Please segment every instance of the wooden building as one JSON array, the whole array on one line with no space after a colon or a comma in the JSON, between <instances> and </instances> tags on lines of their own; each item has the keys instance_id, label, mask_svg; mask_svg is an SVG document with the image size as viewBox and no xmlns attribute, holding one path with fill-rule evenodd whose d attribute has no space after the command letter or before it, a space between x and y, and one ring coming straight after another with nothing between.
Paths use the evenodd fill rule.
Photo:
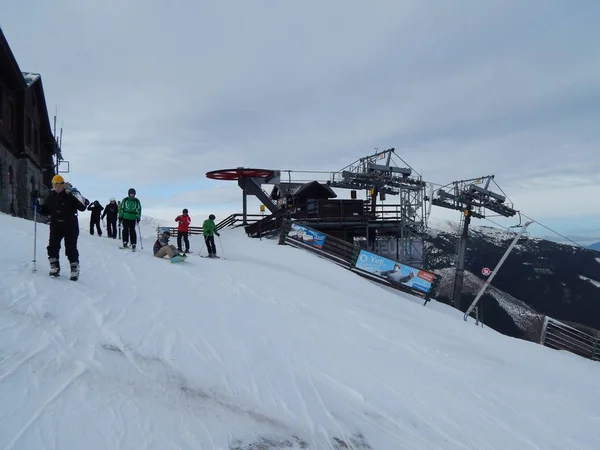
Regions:
<instances>
[{"instance_id":1,"label":"wooden building","mask_svg":"<svg viewBox=\"0 0 600 450\"><path fill-rule=\"evenodd\" d=\"M26 218L33 218L32 202L35 197L45 195L50 187L50 183L54 174L57 159L62 159L60 150L53 135L47 110L41 76L35 73L22 72L1 29L0 30L0 212Z\"/></svg>"}]
</instances>

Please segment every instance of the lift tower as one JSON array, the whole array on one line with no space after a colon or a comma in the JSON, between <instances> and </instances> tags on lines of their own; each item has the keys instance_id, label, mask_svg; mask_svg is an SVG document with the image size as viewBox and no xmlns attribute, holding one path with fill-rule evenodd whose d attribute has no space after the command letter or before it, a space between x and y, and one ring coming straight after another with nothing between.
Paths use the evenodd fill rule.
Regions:
<instances>
[{"instance_id":1,"label":"lift tower","mask_svg":"<svg viewBox=\"0 0 600 450\"><path fill-rule=\"evenodd\" d=\"M394 238L399 249L398 259L408 264L422 265L423 238L426 227L426 185L421 176L417 173L400 157L395 152L395 147L361 158L337 172L332 173L328 185L333 188L352 189L354 198L356 190L365 190L369 199L369 212L373 220L366 240L373 244L378 235L387 235ZM393 212L377 205L377 200L383 201L386 195L399 196L399 203ZM392 221L396 224L393 228L379 227L376 219Z\"/></svg>"},{"instance_id":2,"label":"lift tower","mask_svg":"<svg viewBox=\"0 0 600 450\"><path fill-rule=\"evenodd\" d=\"M511 203L506 203L506 196L494 192L489 189L490 183L494 181L494 174L473 179L456 181L437 190L431 201L433 205L455 210L462 211L462 229L457 252L457 259L452 297L452 303L458 309L462 310L461 300L463 286L465 259L468 237L468 233L471 217L485 218L486 209L504 217L513 217L517 212Z\"/></svg>"}]
</instances>

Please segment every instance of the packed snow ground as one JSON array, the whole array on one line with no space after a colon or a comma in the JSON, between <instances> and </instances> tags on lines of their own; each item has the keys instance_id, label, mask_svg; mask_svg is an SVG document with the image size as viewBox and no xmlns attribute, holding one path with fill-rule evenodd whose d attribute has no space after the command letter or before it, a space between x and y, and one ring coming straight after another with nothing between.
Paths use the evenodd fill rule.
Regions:
<instances>
[{"instance_id":1,"label":"packed snow ground","mask_svg":"<svg viewBox=\"0 0 600 450\"><path fill-rule=\"evenodd\" d=\"M433 301L424 308L421 300L385 289L304 251L246 237L241 229L223 231L219 251L226 259L212 260L191 256L184 263L174 264L151 257L154 229L144 228L144 249L134 253L118 249L115 240L90 236L84 228L80 238L81 276L78 282L48 277L45 253L48 226L38 226L38 273L32 273L33 223L0 214L0 270L0 449L197 449L260 450L281 449L580 449L600 449L600 364L497 333L462 321L462 314ZM192 238L193 249L200 249L199 238Z\"/></svg>"}]
</instances>

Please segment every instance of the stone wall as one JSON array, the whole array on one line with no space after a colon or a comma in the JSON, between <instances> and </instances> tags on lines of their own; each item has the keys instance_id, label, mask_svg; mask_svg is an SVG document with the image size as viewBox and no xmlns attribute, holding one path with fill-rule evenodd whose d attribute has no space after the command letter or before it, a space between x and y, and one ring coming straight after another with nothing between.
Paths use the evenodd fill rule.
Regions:
<instances>
[{"instance_id":1,"label":"stone wall","mask_svg":"<svg viewBox=\"0 0 600 450\"><path fill-rule=\"evenodd\" d=\"M45 197L49 191L48 187L43 185L43 171L27 158L17 158L9 151L4 146L0 144L0 212L28 219L33 219L32 201L36 192L38 196Z\"/></svg>"}]
</instances>

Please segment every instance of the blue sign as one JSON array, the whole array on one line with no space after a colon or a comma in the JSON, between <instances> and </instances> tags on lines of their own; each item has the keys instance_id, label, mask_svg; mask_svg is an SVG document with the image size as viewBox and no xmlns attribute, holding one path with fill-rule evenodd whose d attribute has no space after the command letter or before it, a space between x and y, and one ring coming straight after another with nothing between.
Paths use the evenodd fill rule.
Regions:
<instances>
[{"instance_id":1,"label":"blue sign","mask_svg":"<svg viewBox=\"0 0 600 450\"><path fill-rule=\"evenodd\" d=\"M370 273L386 280L392 284L401 284L424 293L428 293L435 278L434 274L402 264L398 262L361 249L355 266L356 268Z\"/></svg>"},{"instance_id":2,"label":"blue sign","mask_svg":"<svg viewBox=\"0 0 600 450\"><path fill-rule=\"evenodd\" d=\"M288 233L288 237L301 242L305 244L313 246L317 248L322 248L326 238L326 235L315 230L310 229L292 222L290 231Z\"/></svg>"}]
</instances>

